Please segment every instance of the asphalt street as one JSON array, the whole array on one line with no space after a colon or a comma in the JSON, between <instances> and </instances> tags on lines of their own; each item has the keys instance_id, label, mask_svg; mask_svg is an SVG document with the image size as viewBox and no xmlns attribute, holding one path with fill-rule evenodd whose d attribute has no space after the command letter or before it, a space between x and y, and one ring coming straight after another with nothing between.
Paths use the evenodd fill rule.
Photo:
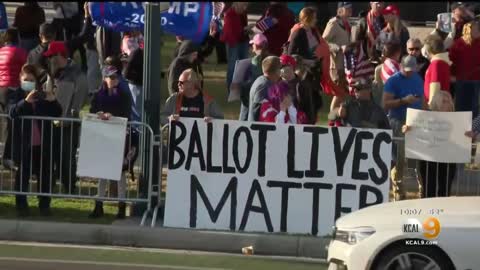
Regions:
<instances>
[{"instance_id":1,"label":"asphalt street","mask_svg":"<svg viewBox=\"0 0 480 270\"><path fill-rule=\"evenodd\" d=\"M132 248L93 246L63 245L16 242L6 242L0 242L0 270L124 270L144 270L148 269L157 270L241 270L246 269L277 270L327 270L326 264L320 260L264 256L202 252L197 252L177 250L167 250Z\"/></svg>"}]
</instances>

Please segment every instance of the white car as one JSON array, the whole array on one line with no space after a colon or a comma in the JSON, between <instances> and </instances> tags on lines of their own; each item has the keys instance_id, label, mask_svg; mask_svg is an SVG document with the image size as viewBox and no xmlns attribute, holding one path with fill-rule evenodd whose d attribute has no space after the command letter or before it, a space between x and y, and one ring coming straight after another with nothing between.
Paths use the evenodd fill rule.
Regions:
<instances>
[{"instance_id":1,"label":"white car","mask_svg":"<svg viewBox=\"0 0 480 270\"><path fill-rule=\"evenodd\" d=\"M377 205L365 208L344 216L337 220L334 228L333 237L328 247L328 254L329 270L414 270L418 269L433 270L475 270L480 269L480 197L444 197L438 198L408 200Z\"/></svg>"}]
</instances>

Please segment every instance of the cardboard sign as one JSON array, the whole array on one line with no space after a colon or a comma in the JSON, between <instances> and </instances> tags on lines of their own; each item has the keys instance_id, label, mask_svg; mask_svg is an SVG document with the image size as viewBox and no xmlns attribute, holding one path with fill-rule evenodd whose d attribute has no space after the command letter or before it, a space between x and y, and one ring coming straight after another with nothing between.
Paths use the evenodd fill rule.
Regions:
<instances>
[{"instance_id":1,"label":"cardboard sign","mask_svg":"<svg viewBox=\"0 0 480 270\"><path fill-rule=\"evenodd\" d=\"M170 227L259 232L281 232L323 235L330 233L335 220L342 215L368 206L388 201L392 139L390 130L343 128L300 125L289 125L217 120L207 124L201 119L182 118L170 123L168 186L164 225Z\"/></svg>"},{"instance_id":2,"label":"cardboard sign","mask_svg":"<svg viewBox=\"0 0 480 270\"><path fill-rule=\"evenodd\" d=\"M87 114L82 120L80 144L79 156L77 172L78 176L90 177L100 179L114 180L119 181L121 177L127 128L127 118L113 117L109 120L105 121L98 119L96 114Z\"/></svg>"},{"instance_id":3,"label":"cardboard sign","mask_svg":"<svg viewBox=\"0 0 480 270\"><path fill-rule=\"evenodd\" d=\"M471 156L471 139L464 135L466 131L471 130L472 124L472 112L449 112L427 111L408 108L407 113L406 124L411 127L411 130L405 134L405 147L406 157L416 159L436 162L457 163L466 163L470 162Z\"/></svg>"}]
</instances>

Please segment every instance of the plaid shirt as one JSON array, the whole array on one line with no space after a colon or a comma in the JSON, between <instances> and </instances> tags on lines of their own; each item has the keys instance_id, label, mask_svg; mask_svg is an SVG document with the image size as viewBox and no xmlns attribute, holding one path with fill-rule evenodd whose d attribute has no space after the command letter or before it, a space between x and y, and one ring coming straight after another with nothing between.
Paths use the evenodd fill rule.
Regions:
<instances>
[{"instance_id":1,"label":"plaid shirt","mask_svg":"<svg viewBox=\"0 0 480 270\"><path fill-rule=\"evenodd\" d=\"M472 126L472 131L474 131L476 133L480 133L480 115L478 116L477 117L473 119Z\"/></svg>"}]
</instances>

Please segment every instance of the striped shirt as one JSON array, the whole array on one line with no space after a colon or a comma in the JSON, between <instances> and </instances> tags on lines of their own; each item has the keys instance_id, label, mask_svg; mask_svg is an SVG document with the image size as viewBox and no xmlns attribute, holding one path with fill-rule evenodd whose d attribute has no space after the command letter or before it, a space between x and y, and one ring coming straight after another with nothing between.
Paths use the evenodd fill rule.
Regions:
<instances>
[{"instance_id":1,"label":"striped shirt","mask_svg":"<svg viewBox=\"0 0 480 270\"><path fill-rule=\"evenodd\" d=\"M384 84L389 78L400 70L400 64L396 61L392 59L388 58L386 58L382 66L381 74L381 78Z\"/></svg>"},{"instance_id":2,"label":"striped shirt","mask_svg":"<svg viewBox=\"0 0 480 270\"><path fill-rule=\"evenodd\" d=\"M353 88L354 83L362 78L368 79L372 79L374 74L375 68L373 64L369 60L363 49L363 45L360 43L355 52L353 52L350 54L346 54L344 59L345 63L345 70L347 81L348 82L350 95L354 95L354 86Z\"/></svg>"}]
</instances>

